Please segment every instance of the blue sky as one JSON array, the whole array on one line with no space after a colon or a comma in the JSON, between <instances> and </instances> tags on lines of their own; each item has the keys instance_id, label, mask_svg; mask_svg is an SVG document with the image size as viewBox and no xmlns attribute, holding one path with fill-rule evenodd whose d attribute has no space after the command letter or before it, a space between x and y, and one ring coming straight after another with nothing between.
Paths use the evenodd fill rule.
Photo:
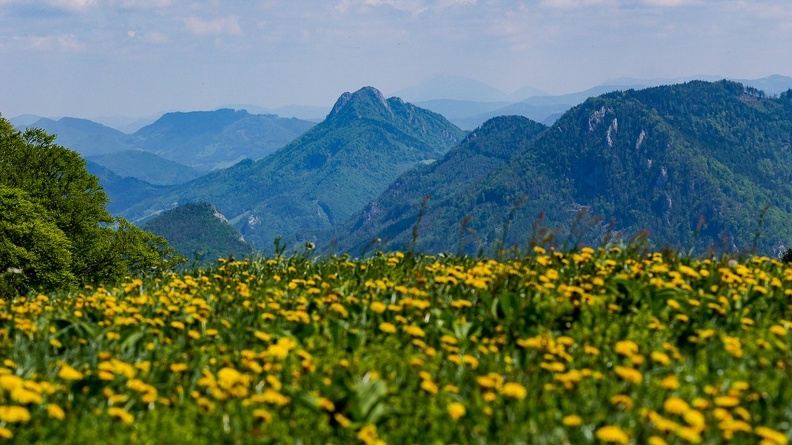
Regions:
<instances>
[{"instance_id":1,"label":"blue sky","mask_svg":"<svg viewBox=\"0 0 792 445\"><path fill-rule=\"evenodd\" d=\"M577 91L620 77L663 78L713 74L733 78L757 78L773 74L792 75L792 8L787 0L434 0L288 0L284 1L234 0L192 2L179 0L0 0L0 113L9 118L24 113L52 116L146 116L172 110L204 110L228 104L253 104L270 108L291 104L330 106L341 93L372 84L387 95L435 76L453 74L479 80L508 93L529 85L555 94Z\"/></svg>"}]
</instances>

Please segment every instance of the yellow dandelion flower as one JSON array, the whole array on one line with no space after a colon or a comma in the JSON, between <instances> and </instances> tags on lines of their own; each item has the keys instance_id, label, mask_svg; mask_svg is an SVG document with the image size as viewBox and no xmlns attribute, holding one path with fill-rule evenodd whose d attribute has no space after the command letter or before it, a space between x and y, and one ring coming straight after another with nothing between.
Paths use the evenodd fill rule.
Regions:
<instances>
[{"instance_id":1,"label":"yellow dandelion flower","mask_svg":"<svg viewBox=\"0 0 792 445\"><path fill-rule=\"evenodd\" d=\"M665 411L674 414L681 415L691 408L690 407L687 402L680 398L676 397L671 397L666 399L663 406Z\"/></svg>"},{"instance_id":2,"label":"yellow dandelion flower","mask_svg":"<svg viewBox=\"0 0 792 445\"><path fill-rule=\"evenodd\" d=\"M734 407L739 405L739 399L735 397L729 396L718 396L713 401L716 406L723 407Z\"/></svg>"},{"instance_id":3,"label":"yellow dandelion flower","mask_svg":"<svg viewBox=\"0 0 792 445\"><path fill-rule=\"evenodd\" d=\"M634 406L634 402L631 397L625 394L618 394L611 397L610 400L611 404L616 406L621 405L625 411L629 411Z\"/></svg>"},{"instance_id":4,"label":"yellow dandelion flower","mask_svg":"<svg viewBox=\"0 0 792 445\"><path fill-rule=\"evenodd\" d=\"M346 428L347 428L352 424L351 420L346 417L342 414L337 412L334 416L335 419L341 427Z\"/></svg>"},{"instance_id":5,"label":"yellow dandelion flower","mask_svg":"<svg viewBox=\"0 0 792 445\"><path fill-rule=\"evenodd\" d=\"M25 407L19 406L0 406L0 422L13 423L25 423L29 421L31 417L30 413Z\"/></svg>"},{"instance_id":6,"label":"yellow dandelion flower","mask_svg":"<svg viewBox=\"0 0 792 445\"><path fill-rule=\"evenodd\" d=\"M43 397L37 392L32 391L22 387L18 387L11 391L10 396L12 400L20 404L25 405L33 403L38 404L42 403Z\"/></svg>"},{"instance_id":7,"label":"yellow dandelion flower","mask_svg":"<svg viewBox=\"0 0 792 445\"><path fill-rule=\"evenodd\" d=\"M380 313L384 313L387 308L385 304L378 301L372 303L370 307L373 312Z\"/></svg>"},{"instance_id":8,"label":"yellow dandelion flower","mask_svg":"<svg viewBox=\"0 0 792 445\"><path fill-rule=\"evenodd\" d=\"M421 384L420 385L421 389L431 394L437 394L438 390L438 388L437 384L436 384L430 380L422 380Z\"/></svg>"},{"instance_id":9,"label":"yellow dandelion flower","mask_svg":"<svg viewBox=\"0 0 792 445\"><path fill-rule=\"evenodd\" d=\"M448 404L447 409L450 416L455 420L457 420L462 417L466 414L466 408L462 403L458 402L452 402Z\"/></svg>"},{"instance_id":10,"label":"yellow dandelion flower","mask_svg":"<svg viewBox=\"0 0 792 445\"><path fill-rule=\"evenodd\" d=\"M59 377L65 380L75 381L80 380L84 378L83 374L67 364L63 364L58 374Z\"/></svg>"},{"instance_id":11,"label":"yellow dandelion flower","mask_svg":"<svg viewBox=\"0 0 792 445\"><path fill-rule=\"evenodd\" d=\"M567 415L569 416L565 416L562 420L562 423L566 426L574 427L578 426L582 424L582 420L580 416L576 415Z\"/></svg>"},{"instance_id":12,"label":"yellow dandelion flower","mask_svg":"<svg viewBox=\"0 0 792 445\"><path fill-rule=\"evenodd\" d=\"M181 363L174 363L170 365L169 369L174 373L178 373L183 372L188 368L187 364Z\"/></svg>"},{"instance_id":13,"label":"yellow dandelion flower","mask_svg":"<svg viewBox=\"0 0 792 445\"><path fill-rule=\"evenodd\" d=\"M699 432L692 428L681 426L673 431L673 433L682 439L690 443L700 443L702 440L701 436Z\"/></svg>"},{"instance_id":14,"label":"yellow dandelion flower","mask_svg":"<svg viewBox=\"0 0 792 445\"><path fill-rule=\"evenodd\" d=\"M629 437L623 430L616 426L609 426L604 426L596 430L595 434L597 438L604 442L609 443L614 443L622 445L629 445Z\"/></svg>"},{"instance_id":15,"label":"yellow dandelion flower","mask_svg":"<svg viewBox=\"0 0 792 445\"><path fill-rule=\"evenodd\" d=\"M4 427L0 427L0 438L5 439L11 439L15 436L14 435L12 431Z\"/></svg>"},{"instance_id":16,"label":"yellow dandelion flower","mask_svg":"<svg viewBox=\"0 0 792 445\"><path fill-rule=\"evenodd\" d=\"M108 415L119 420L126 425L131 425L134 421L134 416L122 408L116 407L109 407L107 410Z\"/></svg>"},{"instance_id":17,"label":"yellow dandelion flower","mask_svg":"<svg viewBox=\"0 0 792 445\"><path fill-rule=\"evenodd\" d=\"M769 328L769 332L770 332L775 335L780 336L786 336L787 332L787 330L784 326L778 325L774 325Z\"/></svg>"},{"instance_id":18,"label":"yellow dandelion flower","mask_svg":"<svg viewBox=\"0 0 792 445\"><path fill-rule=\"evenodd\" d=\"M272 422L272 418L273 418L271 413L264 409L254 409L252 413L254 418L255 418L262 421L263 422L268 424Z\"/></svg>"},{"instance_id":19,"label":"yellow dandelion flower","mask_svg":"<svg viewBox=\"0 0 792 445\"><path fill-rule=\"evenodd\" d=\"M653 351L650 356L651 356L652 361L663 365L667 365L671 363L671 360L669 356L663 352L657 351Z\"/></svg>"},{"instance_id":20,"label":"yellow dandelion flower","mask_svg":"<svg viewBox=\"0 0 792 445\"><path fill-rule=\"evenodd\" d=\"M768 441L776 445L788 445L788 439L786 435L780 432L765 426L759 426L754 429L754 433L759 436Z\"/></svg>"},{"instance_id":21,"label":"yellow dandelion flower","mask_svg":"<svg viewBox=\"0 0 792 445\"><path fill-rule=\"evenodd\" d=\"M652 436L647 439L647 444L650 445L667 445L667 443L665 440L658 436Z\"/></svg>"},{"instance_id":22,"label":"yellow dandelion flower","mask_svg":"<svg viewBox=\"0 0 792 445\"><path fill-rule=\"evenodd\" d=\"M643 376L639 370L633 368L622 366L616 366L614 369L615 373L621 378L634 384L639 384L643 381Z\"/></svg>"},{"instance_id":23,"label":"yellow dandelion flower","mask_svg":"<svg viewBox=\"0 0 792 445\"><path fill-rule=\"evenodd\" d=\"M661 380L659 384L662 388L671 390L680 388L680 384L677 376L673 375L669 375Z\"/></svg>"},{"instance_id":24,"label":"yellow dandelion flower","mask_svg":"<svg viewBox=\"0 0 792 445\"><path fill-rule=\"evenodd\" d=\"M63 409L57 405L53 404L48 404L47 406L47 410L49 417L50 417L57 420L63 420L65 417L65 413Z\"/></svg>"},{"instance_id":25,"label":"yellow dandelion flower","mask_svg":"<svg viewBox=\"0 0 792 445\"><path fill-rule=\"evenodd\" d=\"M418 326L414 325L412 325L404 327L404 331L408 334L415 337L424 337L425 333L423 329Z\"/></svg>"},{"instance_id":26,"label":"yellow dandelion flower","mask_svg":"<svg viewBox=\"0 0 792 445\"><path fill-rule=\"evenodd\" d=\"M639 349L638 345L634 342L630 340L626 340L622 341L618 341L614 347L614 351L618 354L630 357L631 356L638 353Z\"/></svg>"},{"instance_id":27,"label":"yellow dandelion flower","mask_svg":"<svg viewBox=\"0 0 792 445\"><path fill-rule=\"evenodd\" d=\"M683 415L685 422L692 428L700 432L704 430L706 422L706 420L704 416L701 412L694 409L688 409Z\"/></svg>"},{"instance_id":28,"label":"yellow dandelion flower","mask_svg":"<svg viewBox=\"0 0 792 445\"><path fill-rule=\"evenodd\" d=\"M503 385L501 389L501 393L508 397L514 398L520 400L524 400L527 396L527 392L526 388L522 385L518 383L514 382L510 382Z\"/></svg>"},{"instance_id":29,"label":"yellow dandelion flower","mask_svg":"<svg viewBox=\"0 0 792 445\"><path fill-rule=\"evenodd\" d=\"M389 334L393 334L397 332L396 326L390 323L386 322L382 322L381 324L380 322L379 328L381 331Z\"/></svg>"}]
</instances>

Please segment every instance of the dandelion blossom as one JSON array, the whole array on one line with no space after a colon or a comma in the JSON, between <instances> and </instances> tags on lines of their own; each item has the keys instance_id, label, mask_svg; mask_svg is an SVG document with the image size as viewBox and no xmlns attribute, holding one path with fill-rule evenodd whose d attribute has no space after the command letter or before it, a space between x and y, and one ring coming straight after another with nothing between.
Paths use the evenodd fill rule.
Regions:
<instances>
[{"instance_id":1,"label":"dandelion blossom","mask_svg":"<svg viewBox=\"0 0 792 445\"><path fill-rule=\"evenodd\" d=\"M625 445L629 444L629 438L627 434L617 426L609 426L604 426L598 429L595 434L597 438L604 442L609 443L614 443L618 444Z\"/></svg>"}]
</instances>

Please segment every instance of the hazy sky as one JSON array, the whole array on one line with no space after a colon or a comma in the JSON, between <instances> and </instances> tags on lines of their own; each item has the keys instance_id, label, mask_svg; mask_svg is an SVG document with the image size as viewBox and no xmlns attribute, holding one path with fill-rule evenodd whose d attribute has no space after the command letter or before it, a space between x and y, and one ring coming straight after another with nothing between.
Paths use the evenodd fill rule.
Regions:
<instances>
[{"instance_id":1,"label":"hazy sky","mask_svg":"<svg viewBox=\"0 0 792 445\"><path fill-rule=\"evenodd\" d=\"M527 85L555 93L579 91L618 77L661 78L698 75L716 75L734 78L756 78L774 74L792 75L792 9L789 0L351 0L231 0L194 2L178 0L0 0L0 113L9 118L24 113L52 116L150 115L171 110L205 110L228 104L252 104L269 107L293 104L330 106L341 93L372 84L387 95L438 75L455 74L482 81L508 93Z\"/></svg>"}]
</instances>

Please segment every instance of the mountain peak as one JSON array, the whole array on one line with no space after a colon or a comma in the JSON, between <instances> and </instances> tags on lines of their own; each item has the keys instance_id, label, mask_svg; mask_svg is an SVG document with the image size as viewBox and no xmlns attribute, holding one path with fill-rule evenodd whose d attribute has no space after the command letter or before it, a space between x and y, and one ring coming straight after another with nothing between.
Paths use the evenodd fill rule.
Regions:
<instances>
[{"instance_id":1,"label":"mountain peak","mask_svg":"<svg viewBox=\"0 0 792 445\"><path fill-rule=\"evenodd\" d=\"M329 118L349 113L358 119L373 112L380 114L384 111L388 114L392 114L389 103L379 90L370 86L366 86L353 93L347 92L343 93L336 102L328 117Z\"/></svg>"}]
</instances>

